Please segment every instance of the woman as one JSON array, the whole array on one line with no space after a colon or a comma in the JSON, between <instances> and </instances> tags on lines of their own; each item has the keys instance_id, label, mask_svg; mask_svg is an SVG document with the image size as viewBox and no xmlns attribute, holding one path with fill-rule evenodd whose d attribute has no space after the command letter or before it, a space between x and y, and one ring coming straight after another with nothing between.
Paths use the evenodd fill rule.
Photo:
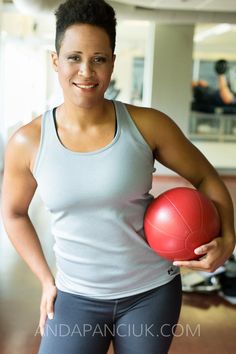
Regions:
<instances>
[{"instance_id":1,"label":"woman","mask_svg":"<svg viewBox=\"0 0 236 354\"><path fill-rule=\"evenodd\" d=\"M174 327L178 320L181 302L181 285L178 266L185 266L196 270L213 271L227 260L233 251L235 240L232 203L228 192L214 169L202 155L184 136L170 118L157 110L126 105L120 102L105 100L104 94L109 84L115 60L115 33L116 21L113 9L104 0L68 0L57 9L56 52L52 54L53 67L58 74L64 97L63 104L46 113L20 129L9 142L7 150L3 192L3 212L6 229L14 246L40 280L42 287L40 326L42 337L39 353L101 354L106 352L112 339L116 354L146 354L167 353L174 333ZM215 202L222 220L222 236L195 250L196 254L205 256L198 261L176 262L176 266L161 258L148 247L143 231L143 219L146 208L153 198L150 194L155 159L180 174ZM28 208L37 187L46 206L51 211L53 219L52 230L55 237L55 249L57 265L56 283L46 262L37 236L28 215Z\"/></svg>"}]
</instances>

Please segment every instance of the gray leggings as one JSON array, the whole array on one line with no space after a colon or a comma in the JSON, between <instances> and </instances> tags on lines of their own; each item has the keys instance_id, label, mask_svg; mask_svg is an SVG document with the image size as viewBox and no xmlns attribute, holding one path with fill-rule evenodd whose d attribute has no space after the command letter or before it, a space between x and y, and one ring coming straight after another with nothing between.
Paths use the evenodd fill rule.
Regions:
<instances>
[{"instance_id":1,"label":"gray leggings","mask_svg":"<svg viewBox=\"0 0 236 354\"><path fill-rule=\"evenodd\" d=\"M39 354L106 354L112 340L116 354L166 354L170 346L174 333L175 326L178 320L181 306L181 300L182 296L180 275L178 275L170 282L157 288L136 295L114 300L99 300L71 294L59 291L55 303L55 315L53 320L47 320L44 336L42 337Z\"/></svg>"}]
</instances>

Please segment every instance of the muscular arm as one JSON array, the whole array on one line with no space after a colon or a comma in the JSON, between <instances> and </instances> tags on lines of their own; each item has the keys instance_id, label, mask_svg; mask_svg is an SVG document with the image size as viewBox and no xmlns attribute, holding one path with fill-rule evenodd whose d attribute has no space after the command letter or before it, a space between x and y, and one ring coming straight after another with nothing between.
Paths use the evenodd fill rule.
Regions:
<instances>
[{"instance_id":1,"label":"muscular arm","mask_svg":"<svg viewBox=\"0 0 236 354\"><path fill-rule=\"evenodd\" d=\"M30 129L22 127L13 137L9 142L6 150L5 161L2 196L2 205L3 221L8 235L16 250L25 261L43 285L48 282L54 282L53 278L46 261L37 235L28 215L28 209L36 189L37 185L35 180L30 170L30 165L32 148L30 138L27 134Z\"/></svg>"},{"instance_id":2,"label":"muscular arm","mask_svg":"<svg viewBox=\"0 0 236 354\"><path fill-rule=\"evenodd\" d=\"M213 271L227 260L232 253L235 245L235 234L234 225L233 204L228 191L223 182L214 168L203 155L183 134L173 121L168 117L161 113L152 113L156 116L152 123L157 127L153 129L156 133L153 137L153 143L155 147L154 152L156 159L166 166L185 178L194 186L206 194L215 204L219 212L221 220L221 229L222 237L217 238L207 245L203 245L194 251L198 254L204 254L208 252L208 255L200 261L182 262L178 262L178 265L192 266L192 268Z\"/></svg>"},{"instance_id":3,"label":"muscular arm","mask_svg":"<svg viewBox=\"0 0 236 354\"><path fill-rule=\"evenodd\" d=\"M46 318L53 318L54 310L54 302L57 294L57 290L54 282L54 278L49 268L45 258L37 235L28 215L28 209L36 189L37 184L31 172L30 167L32 163L32 154L35 149L35 143L37 139L37 133L35 138L35 127L25 126L18 131L9 142L6 151L3 183L2 206L3 221L8 235L12 243L17 251L40 281L42 286L42 293L40 309L40 319L39 324L41 335L43 335Z\"/></svg>"}]
</instances>

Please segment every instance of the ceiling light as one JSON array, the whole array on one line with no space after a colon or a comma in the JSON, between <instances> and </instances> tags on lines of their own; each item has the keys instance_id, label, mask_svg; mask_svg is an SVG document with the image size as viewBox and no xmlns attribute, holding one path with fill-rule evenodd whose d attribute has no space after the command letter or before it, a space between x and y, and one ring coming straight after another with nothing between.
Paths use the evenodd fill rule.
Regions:
<instances>
[{"instance_id":1,"label":"ceiling light","mask_svg":"<svg viewBox=\"0 0 236 354\"><path fill-rule=\"evenodd\" d=\"M224 23L226 24L220 24L210 28L204 31L197 33L196 34L194 37L194 42L200 42L206 39L207 38L214 36L220 35L231 30L232 29L232 25L228 24Z\"/></svg>"}]
</instances>

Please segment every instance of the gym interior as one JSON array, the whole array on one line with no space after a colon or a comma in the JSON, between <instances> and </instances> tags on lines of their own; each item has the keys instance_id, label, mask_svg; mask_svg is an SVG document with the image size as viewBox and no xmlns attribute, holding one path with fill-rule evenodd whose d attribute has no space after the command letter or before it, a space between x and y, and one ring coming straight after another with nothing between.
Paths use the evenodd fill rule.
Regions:
<instances>
[{"instance_id":1,"label":"gym interior","mask_svg":"<svg viewBox=\"0 0 236 354\"><path fill-rule=\"evenodd\" d=\"M147 107L154 107L169 115L179 126L187 137L203 152L222 177L231 194L236 209L236 34L236 2L228 0L222 2L215 0L201 1L122 0L124 1L109 1L116 11L118 20L117 35L116 62L112 80L106 94L107 98ZM53 6L59 4L60 0L48 1L0 0L0 174L1 181L4 168L4 149L9 138L21 125L26 124L46 110L61 103L62 97L56 75L50 61L50 54L54 49L54 27ZM183 271L183 305L178 326L169 353L174 354L209 354L233 354L235 350L236 304L236 251L231 259L215 273L210 275ZM40 285L13 248L0 221L0 354L36 354L40 339L38 328L40 293ZM50 232L50 216L36 193L30 207L30 214L38 234L49 265L54 269L53 239ZM218 75L224 75L234 98L232 102L228 103L211 101L197 102L194 89L196 82L214 92L219 90ZM188 186L187 182L160 164L156 164L152 192L155 197L165 190L179 186ZM220 280L224 274L228 282L224 288ZM224 60L224 68L215 65L219 60ZM111 346L109 354L114 353Z\"/></svg>"}]
</instances>

